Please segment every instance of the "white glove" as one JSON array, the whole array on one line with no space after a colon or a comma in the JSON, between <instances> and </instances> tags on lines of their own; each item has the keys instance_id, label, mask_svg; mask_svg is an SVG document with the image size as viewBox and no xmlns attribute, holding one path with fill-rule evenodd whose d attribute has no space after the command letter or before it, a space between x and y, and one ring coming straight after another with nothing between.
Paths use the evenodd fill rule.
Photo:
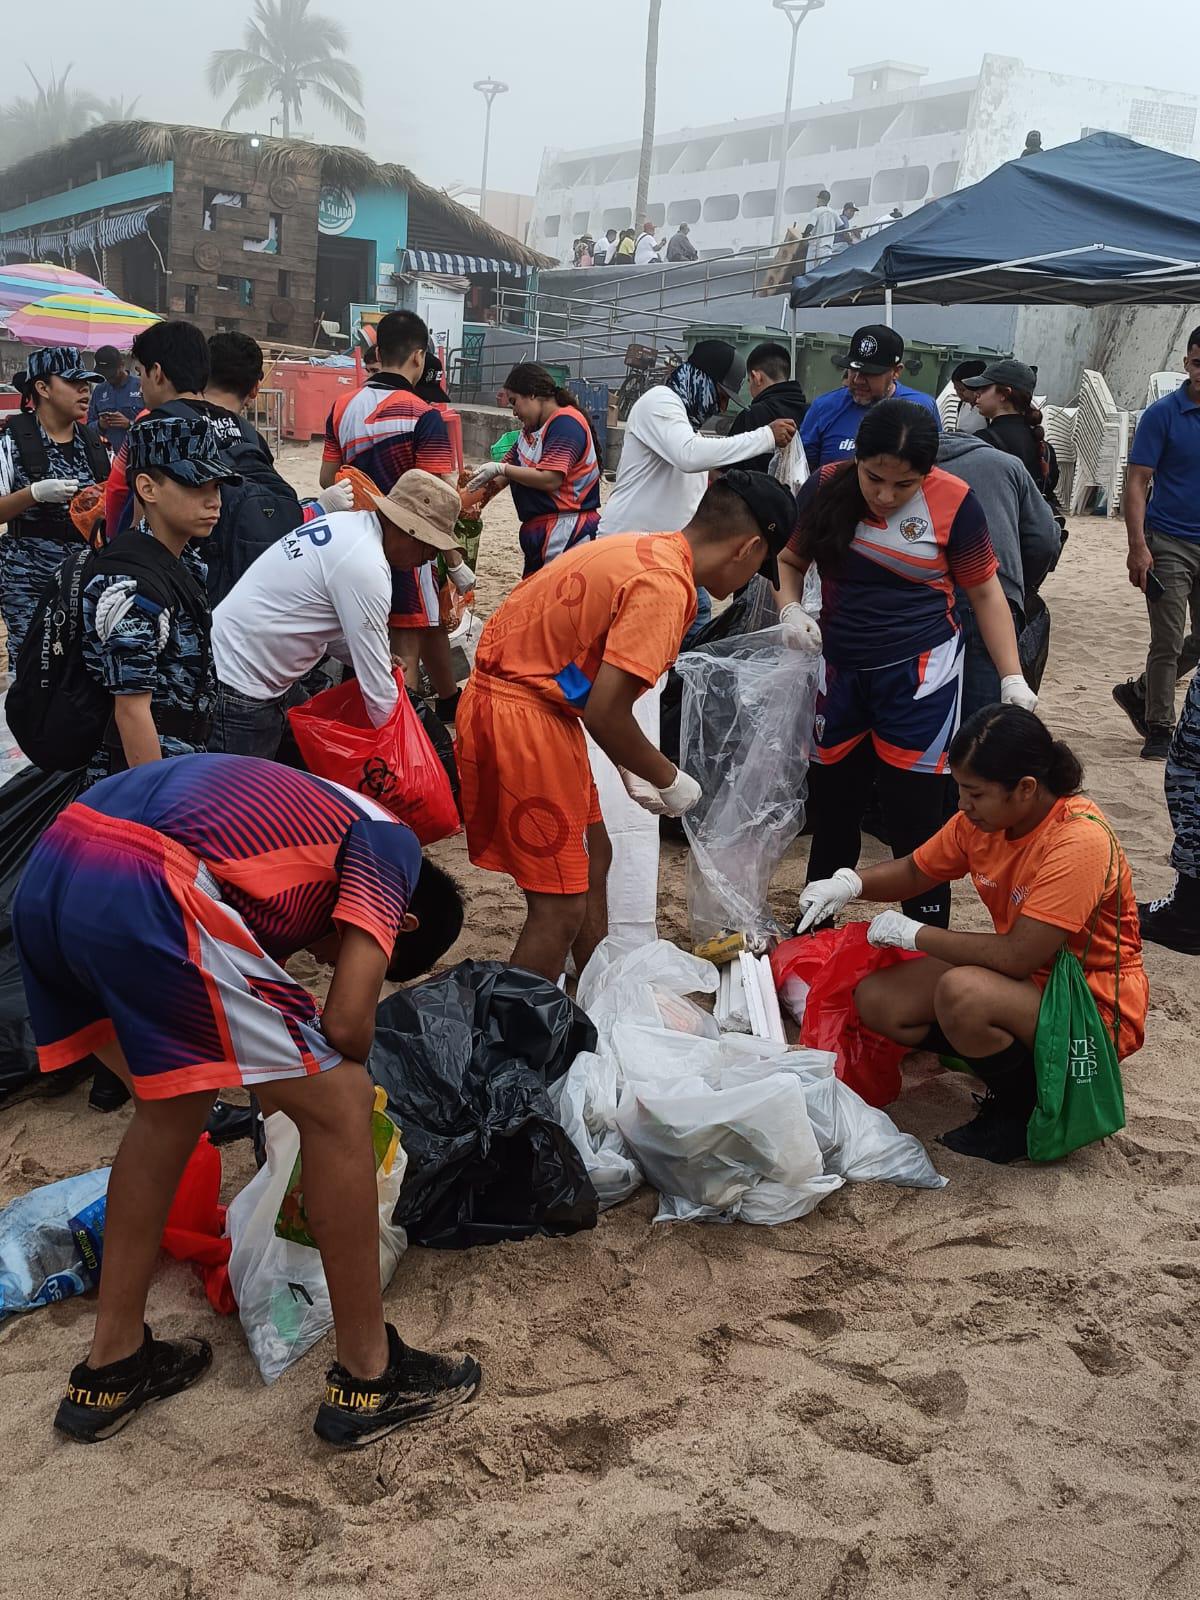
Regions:
<instances>
[{"instance_id":1,"label":"white glove","mask_svg":"<svg viewBox=\"0 0 1200 1600\"><path fill-rule=\"evenodd\" d=\"M877 948L895 947L912 951L917 949L916 936L926 925L908 917L898 910L887 910L877 915L869 926L867 936L868 943Z\"/></svg>"},{"instance_id":2,"label":"white glove","mask_svg":"<svg viewBox=\"0 0 1200 1600\"><path fill-rule=\"evenodd\" d=\"M1031 689L1019 673L1002 678L1000 686L1002 704L1015 706L1030 712L1035 712L1039 703L1037 694Z\"/></svg>"},{"instance_id":3,"label":"white glove","mask_svg":"<svg viewBox=\"0 0 1200 1600\"><path fill-rule=\"evenodd\" d=\"M660 789L621 767L620 774L626 791L634 802L653 815L679 817L692 809L702 796L701 786L687 774L677 769L675 778L670 785Z\"/></svg>"},{"instance_id":4,"label":"white glove","mask_svg":"<svg viewBox=\"0 0 1200 1600\"><path fill-rule=\"evenodd\" d=\"M468 481L466 488L469 493L482 488L495 479L504 476L504 462L487 462L480 466Z\"/></svg>"},{"instance_id":5,"label":"white glove","mask_svg":"<svg viewBox=\"0 0 1200 1600\"><path fill-rule=\"evenodd\" d=\"M354 508L354 491L350 481L340 480L323 490L317 497L317 502L326 514L349 512Z\"/></svg>"},{"instance_id":6,"label":"white glove","mask_svg":"<svg viewBox=\"0 0 1200 1600\"><path fill-rule=\"evenodd\" d=\"M798 602L791 602L783 608L780 616L785 644L806 654L819 655L822 648L822 637L819 625Z\"/></svg>"},{"instance_id":7,"label":"white glove","mask_svg":"<svg viewBox=\"0 0 1200 1600\"><path fill-rule=\"evenodd\" d=\"M464 594L474 587L476 580L476 575L474 571L464 560L456 566L447 566L447 576L459 594Z\"/></svg>"},{"instance_id":8,"label":"white glove","mask_svg":"<svg viewBox=\"0 0 1200 1600\"><path fill-rule=\"evenodd\" d=\"M857 872L849 868L839 868L831 878L813 881L807 885L800 896L797 913L796 934L802 934L815 924L837 915L853 900L862 895L862 882Z\"/></svg>"},{"instance_id":9,"label":"white glove","mask_svg":"<svg viewBox=\"0 0 1200 1600\"><path fill-rule=\"evenodd\" d=\"M29 486L36 504L67 504L72 500L79 488L79 479L44 479Z\"/></svg>"}]
</instances>

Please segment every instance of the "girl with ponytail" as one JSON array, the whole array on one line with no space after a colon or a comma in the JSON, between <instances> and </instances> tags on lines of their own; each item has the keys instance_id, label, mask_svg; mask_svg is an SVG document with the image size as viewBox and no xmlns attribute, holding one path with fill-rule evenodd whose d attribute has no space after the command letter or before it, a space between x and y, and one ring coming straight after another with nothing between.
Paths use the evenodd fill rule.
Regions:
<instances>
[{"instance_id":1,"label":"girl with ponytail","mask_svg":"<svg viewBox=\"0 0 1200 1600\"><path fill-rule=\"evenodd\" d=\"M1143 1042L1148 1000L1135 898L1127 858L1098 805L1079 793L1083 775L1078 759L1033 713L1010 705L985 707L963 726L949 747L951 770L958 787L960 810L934 837L901 859L857 873L844 868L824 883L809 883L800 908L812 922L835 913L857 897L876 902L910 899L947 880L970 877L993 922L993 933L965 933L930 927L891 910L876 916L867 934L871 945L921 952L925 958L875 972L858 985L854 999L863 1024L910 1049L953 1055L965 1063L989 1091L973 1121L944 1135L941 1142L959 1153L1004 1163L1026 1155L1026 1129L1038 1096L1033 1050L1044 992L1063 945L1077 958L1104 1027L1112 1034L1119 1059L1138 1050ZM1079 1072L1086 1071L1087 1050L1081 1048Z\"/></svg>"},{"instance_id":2,"label":"girl with ponytail","mask_svg":"<svg viewBox=\"0 0 1200 1600\"><path fill-rule=\"evenodd\" d=\"M514 367L503 383L523 431L502 461L486 464L469 480L468 489L488 488L485 503L509 485L521 524L520 542L525 558L523 577L530 576L555 557L595 538L599 522L600 453L592 424L569 391L557 384L552 374L539 363L523 362Z\"/></svg>"}]
</instances>

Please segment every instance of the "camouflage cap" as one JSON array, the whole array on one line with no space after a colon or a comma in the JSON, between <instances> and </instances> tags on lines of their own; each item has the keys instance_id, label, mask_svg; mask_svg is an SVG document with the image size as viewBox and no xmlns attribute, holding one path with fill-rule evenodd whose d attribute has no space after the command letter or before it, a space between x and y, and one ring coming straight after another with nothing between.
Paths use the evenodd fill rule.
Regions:
<instances>
[{"instance_id":1,"label":"camouflage cap","mask_svg":"<svg viewBox=\"0 0 1200 1600\"><path fill-rule=\"evenodd\" d=\"M57 376L69 381L101 381L101 374L89 368L82 360L78 347L62 345L38 348L30 353L27 365L27 378L30 383Z\"/></svg>"},{"instance_id":2,"label":"camouflage cap","mask_svg":"<svg viewBox=\"0 0 1200 1600\"><path fill-rule=\"evenodd\" d=\"M221 458L215 432L208 418L200 416L190 418L151 415L131 424L128 436L128 474L131 481L137 473L154 470L162 471L180 483L195 486L214 481L239 482L240 478Z\"/></svg>"}]
</instances>

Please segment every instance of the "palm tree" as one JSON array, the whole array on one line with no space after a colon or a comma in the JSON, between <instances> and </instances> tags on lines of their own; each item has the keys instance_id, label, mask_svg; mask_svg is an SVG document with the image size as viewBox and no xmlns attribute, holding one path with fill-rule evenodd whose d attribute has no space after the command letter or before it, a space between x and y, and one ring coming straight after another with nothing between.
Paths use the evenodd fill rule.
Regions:
<instances>
[{"instance_id":1,"label":"palm tree","mask_svg":"<svg viewBox=\"0 0 1200 1600\"><path fill-rule=\"evenodd\" d=\"M83 132L96 121L101 103L97 96L88 91L74 88L67 83L73 66L69 64L59 77L52 70L44 85L26 62L26 68L34 84L35 95L17 97L0 110L0 147L4 152L4 164L9 165L70 139Z\"/></svg>"},{"instance_id":2,"label":"palm tree","mask_svg":"<svg viewBox=\"0 0 1200 1600\"><path fill-rule=\"evenodd\" d=\"M643 130L633 223L634 227L640 229L646 213L653 149L656 109L656 87L660 18L662 0L650 0L647 31Z\"/></svg>"},{"instance_id":3,"label":"palm tree","mask_svg":"<svg viewBox=\"0 0 1200 1600\"><path fill-rule=\"evenodd\" d=\"M122 96L118 95L98 100L95 110L95 120L99 123L122 122L132 120L140 100L140 95L131 100L127 100Z\"/></svg>"},{"instance_id":4,"label":"palm tree","mask_svg":"<svg viewBox=\"0 0 1200 1600\"><path fill-rule=\"evenodd\" d=\"M209 58L207 77L211 92L217 96L236 81L238 92L221 122L224 128L243 110L277 99L281 107L282 136L290 136L293 115L300 120L303 96L307 91L358 140L365 137L365 120L350 102L362 105L362 83L357 69L347 61L334 58L347 50L348 34L337 20L309 11L310 0L255 0L252 15L245 25L242 48L215 50Z\"/></svg>"}]
</instances>

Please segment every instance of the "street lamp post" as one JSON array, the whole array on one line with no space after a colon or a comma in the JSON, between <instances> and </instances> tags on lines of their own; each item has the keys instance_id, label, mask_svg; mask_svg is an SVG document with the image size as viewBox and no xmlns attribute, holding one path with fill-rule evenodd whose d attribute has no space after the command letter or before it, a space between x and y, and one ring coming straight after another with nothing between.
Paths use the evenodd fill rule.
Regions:
<instances>
[{"instance_id":1,"label":"street lamp post","mask_svg":"<svg viewBox=\"0 0 1200 1600\"><path fill-rule=\"evenodd\" d=\"M485 126L479 204L479 215L483 221L487 196L487 183L490 137L490 128L493 102L497 95L508 91L509 86L501 81L490 79L475 81L473 88L484 96L486 103Z\"/></svg>"},{"instance_id":2,"label":"street lamp post","mask_svg":"<svg viewBox=\"0 0 1200 1600\"><path fill-rule=\"evenodd\" d=\"M774 7L785 15L791 25L792 33L782 137L778 170L771 243L777 247L781 241L787 159L789 144L793 89L799 27L810 12L823 7L827 0L773 0Z\"/></svg>"}]
</instances>

